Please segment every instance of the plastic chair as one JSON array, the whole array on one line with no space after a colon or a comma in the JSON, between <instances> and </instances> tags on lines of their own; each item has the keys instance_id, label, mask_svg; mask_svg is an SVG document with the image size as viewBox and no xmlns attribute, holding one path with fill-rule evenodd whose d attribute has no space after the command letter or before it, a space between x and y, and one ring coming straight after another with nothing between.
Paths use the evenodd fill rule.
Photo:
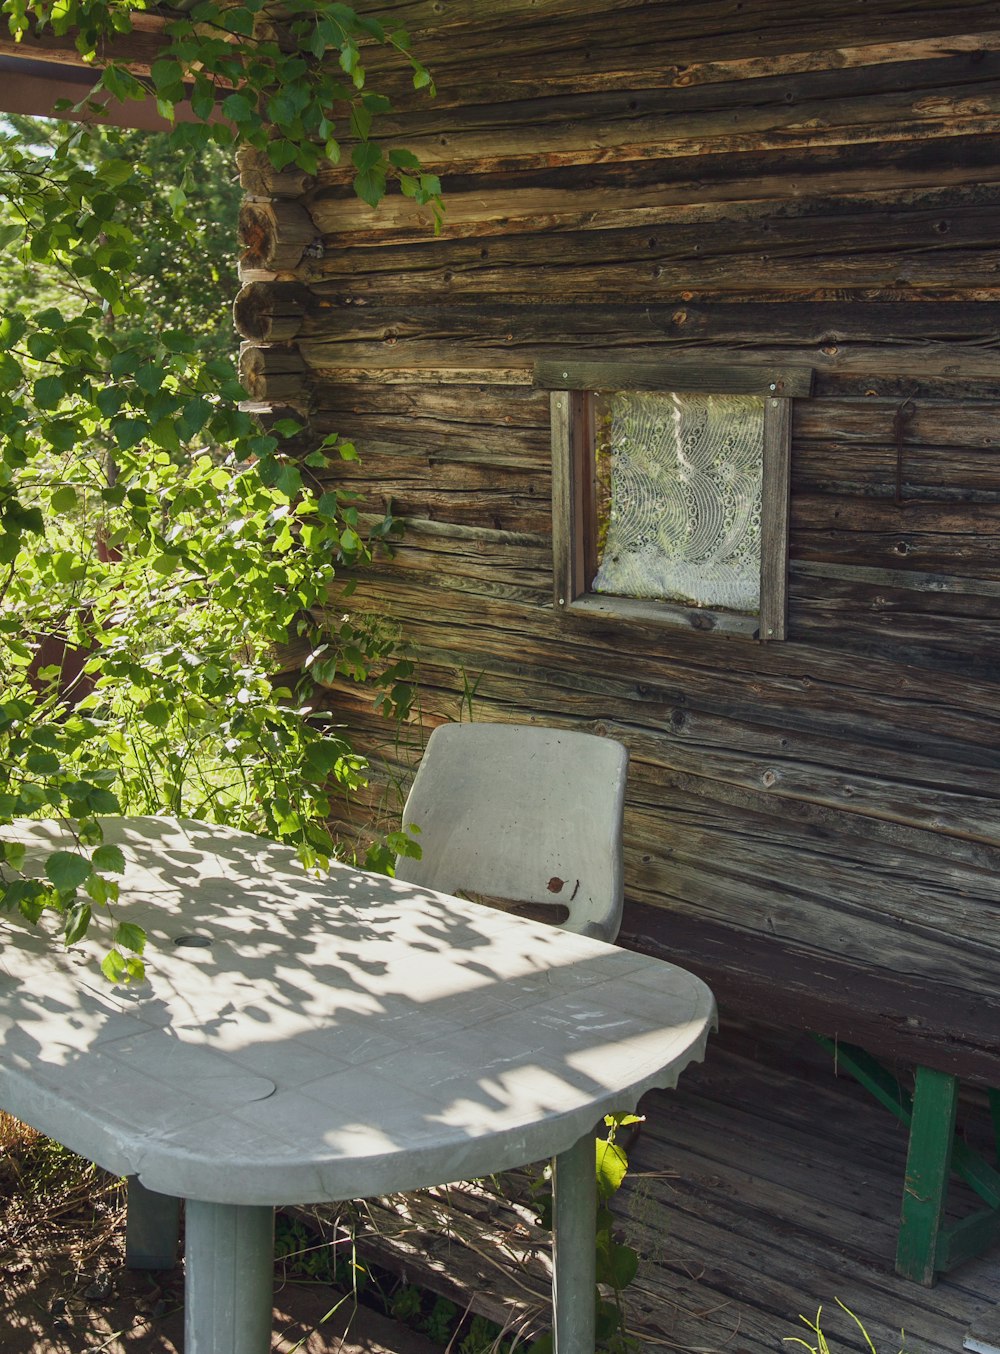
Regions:
<instances>
[{"instance_id":1,"label":"plastic chair","mask_svg":"<svg viewBox=\"0 0 1000 1354\"><path fill-rule=\"evenodd\" d=\"M593 735L541 727L474 723L442 725L431 734L404 809L403 825L419 827L420 860L400 856L396 863L396 877L404 881L448 893L463 892L514 902L568 909L566 920L555 922L570 931L613 942L620 928L623 902L623 811L628 755L621 743Z\"/></svg>"}]
</instances>

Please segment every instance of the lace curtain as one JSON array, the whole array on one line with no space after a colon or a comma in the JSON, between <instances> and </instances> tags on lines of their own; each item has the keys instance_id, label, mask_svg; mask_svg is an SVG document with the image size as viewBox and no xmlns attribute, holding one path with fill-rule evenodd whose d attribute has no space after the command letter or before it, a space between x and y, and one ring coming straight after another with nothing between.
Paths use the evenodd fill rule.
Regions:
<instances>
[{"instance_id":1,"label":"lace curtain","mask_svg":"<svg viewBox=\"0 0 1000 1354\"><path fill-rule=\"evenodd\" d=\"M755 396L615 392L597 397L598 571L592 586L594 592L630 597L667 599L749 613L760 610L760 534L764 400Z\"/></svg>"}]
</instances>

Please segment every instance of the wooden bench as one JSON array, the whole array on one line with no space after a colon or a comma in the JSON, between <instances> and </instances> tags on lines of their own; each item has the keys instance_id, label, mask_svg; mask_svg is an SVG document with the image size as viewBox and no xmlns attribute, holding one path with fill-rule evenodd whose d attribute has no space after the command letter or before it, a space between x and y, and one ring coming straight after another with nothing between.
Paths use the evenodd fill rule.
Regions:
<instances>
[{"instance_id":1,"label":"wooden bench","mask_svg":"<svg viewBox=\"0 0 1000 1354\"><path fill-rule=\"evenodd\" d=\"M992 993L869 965L817 948L638 903L627 904L619 943L676 962L698 974L714 989L721 1011L750 1016L780 1026L807 1029L821 1038L840 1068L852 1074L909 1128L909 1142L896 1263L898 1273L925 1285L1000 1239L1000 1170L954 1136L959 1087L963 1080L987 1088L1000 1153L1000 1079L1000 962L997 991ZM950 1173L961 1176L983 1202L983 1208L955 1224L944 1223ZM914 1068L912 1091L885 1064L906 1063Z\"/></svg>"}]
</instances>

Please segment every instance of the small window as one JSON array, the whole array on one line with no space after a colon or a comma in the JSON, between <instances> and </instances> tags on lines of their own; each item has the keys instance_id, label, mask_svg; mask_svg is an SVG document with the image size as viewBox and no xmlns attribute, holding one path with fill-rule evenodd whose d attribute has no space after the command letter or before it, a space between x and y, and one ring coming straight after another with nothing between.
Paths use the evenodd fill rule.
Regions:
<instances>
[{"instance_id":1,"label":"small window","mask_svg":"<svg viewBox=\"0 0 1000 1354\"><path fill-rule=\"evenodd\" d=\"M535 382L552 390L554 584L557 608L767 638L785 638L791 396L809 394L813 374L807 369L649 367L631 364L538 363Z\"/></svg>"}]
</instances>

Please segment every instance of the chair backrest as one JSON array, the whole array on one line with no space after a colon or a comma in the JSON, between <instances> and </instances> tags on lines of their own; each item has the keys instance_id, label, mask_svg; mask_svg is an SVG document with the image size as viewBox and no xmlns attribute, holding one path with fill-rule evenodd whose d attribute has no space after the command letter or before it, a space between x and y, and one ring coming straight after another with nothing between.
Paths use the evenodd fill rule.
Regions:
<instances>
[{"instance_id":1,"label":"chair backrest","mask_svg":"<svg viewBox=\"0 0 1000 1354\"><path fill-rule=\"evenodd\" d=\"M619 742L592 735L549 728L471 723L442 725L431 734L404 809L403 825L418 825L422 859L397 858L396 878L444 892L462 891L508 901L567 908L569 917L560 924L568 930L613 941L621 924L623 896L622 825L628 753Z\"/></svg>"}]
</instances>

